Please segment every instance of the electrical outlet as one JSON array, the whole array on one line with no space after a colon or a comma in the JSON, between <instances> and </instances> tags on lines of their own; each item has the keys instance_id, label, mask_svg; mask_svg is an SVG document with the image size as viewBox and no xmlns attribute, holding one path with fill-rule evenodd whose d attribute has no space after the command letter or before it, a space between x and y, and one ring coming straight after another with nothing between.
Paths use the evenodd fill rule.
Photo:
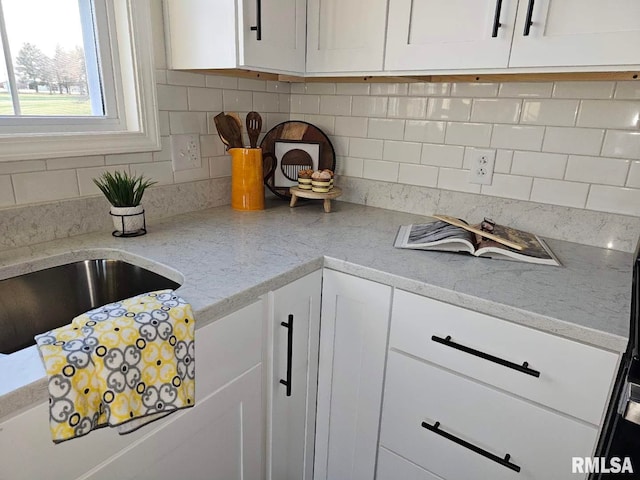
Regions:
<instances>
[{"instance_id":1,"label":"electrical outlet","mask_svg":"<svg viewBox=\"0 0 640 480\"><path fill-rule=\"evenodd\" d=\"M492 183L495 161L495 150L476 150L474 153L473 161L470 172L469 183L488 185Z\"/></svg>"},{"instance_id":2,"label":"electrical outlet","mask_svg":"<svg viewBox=\"0 0 640 480\"><path fill-rule=\"evenodd\" d=\"M179 171L198 168L202 166L200 147L200 140L198 134L182 134L180 135L171 135L171 152L172 164L174 172Z\"/></svg>"}]
</instances>

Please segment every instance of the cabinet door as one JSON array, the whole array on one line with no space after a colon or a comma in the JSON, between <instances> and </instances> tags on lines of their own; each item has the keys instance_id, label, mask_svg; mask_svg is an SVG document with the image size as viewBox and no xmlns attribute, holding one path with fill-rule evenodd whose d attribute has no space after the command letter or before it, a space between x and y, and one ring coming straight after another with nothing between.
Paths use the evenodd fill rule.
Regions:
<instances>
[{"instance_id":1,"label":"cabinet door","mask_svg":"<svg viewBox=\"0 0 640 480\"><path fill-rule=\"evenodd\" d=\"M386 22L387 0L369 0L365 2L358 0L308 0L307 60L307 73L331 72L381 71L383 66L384 45Z\"/></svg>"},{"instance_id":2,"label":"cabinet door","mask_svg":"<svg viewBox=\"0 0 640 480\"><path fill-rule=\"evenodd\" d=\"M316 397L322 272L318 271L273 292L272 337L272 365L267 395L270 400L268 407L268 417L267 468L269 480L311 480L313 473L313 457L315 430L315 413ZM290 374L290 393L281 381L287 381ZM289 366L289 352L291 352L291 361Z\"/></svg>"},{"instance_id":3,"label":"cabinet door","mask_svg":"<svg viewBox=\"0 0 640 480\"><path fill-rule=\"evenodd\" d=\"M240 21L239 32L240 54L240 65L249 67L298 73L304 72L305 65L306 27L306 0L241 0L238 5L243 11L239 14Z\"/></svg>"},{"instance_id":4,"label":"cabinet door","mask_svg":"<svg viewBox=\"0 0 640 480\"><path fill-rule=\"evenodd\" d=\"M640 3L636 0L520 0L517 20L509 66L514 67L602 65L619 65L640 64ZM530 4L532 22L528 35L524 35Z\"/></svg>"},{"instance_id":5,"label":"cabinet door","mask_svg":"<svg viewBox=\"0 0 640 480\"><path fill-rule=\"evenodd\" d=\"M102 465L87 478L91 480L176 479L181 478L193 480L251 480L263 478L262 443L262 372L260 363L229 384L200 401L193 408L177 414L165 426Z\"/></svg>"},{"instance_id":6,"label":"cabinet door","mask_svg":"<svg viewBox=\"0 0 640 480\"><path fill-rule=\"evenodd\" d=\"M387 338L390 310L391 288L380 284L325 269L323 279L322 322L320 346L314 480L338 479L345 480L371 480L375 474Z\"/></svg>"},{"instance_id":7,"label":"cabinet door","mask_svg":"<svg viewBox=\"0 0 640 480\"><path fill-rule=\"evenodd\" d=\"M385 70L426 70L480 68L502 68L507 67L515 17L517 0L390 0L385 66ZM502 25L494 31L494 26L498 23Z\"/></svg>"}]
</instances>

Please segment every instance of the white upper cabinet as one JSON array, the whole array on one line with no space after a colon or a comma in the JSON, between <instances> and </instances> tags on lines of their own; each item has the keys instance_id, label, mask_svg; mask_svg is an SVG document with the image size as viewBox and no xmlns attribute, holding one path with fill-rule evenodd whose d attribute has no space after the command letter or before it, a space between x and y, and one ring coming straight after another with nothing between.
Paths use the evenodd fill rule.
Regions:
<instances>
[{"instance_id":1,"label":"white upper cabinet","mask_svg":"<svg viewBox=\"0 0 640 480\"><path fill-rule=\"evenodd\" d=\"M520 0L509 67L585 66L592 65L625 65L640 64L640 0ZM525 30L530 20L529 28Z\"/></svg>"},{"instance_id":2,"label":"white upper cabinet","mask_svg":"<svg viewBox=\"0 0 640 480\"><path fill-rule=\"evenodd\" d=\"M370 72L381 71L383 67L387 6L387 0L369 0L365 2L361 0L308 0L307 42L307 60L306 69L308 73L335 72Z\"/></svg>"},{"instance_id":3,"label":"white upper cabinet","mask_svg":"<svg viewBox=\"0 0 640 480\"><path fill-rule=\"evenodd\" d=\"M239 67L280 72L299 73L305 70L305 34L306 0L165 0L165 24L169 67L175 69L218 69Z\"/></svg>"},{"instance_id":4,"label":"white upper cabinet","mask_svg":"<svg viewBox=\"0 0 640 480\"><path fill-rule=\"evenodd\" d=\"M389 0L389 17L386 50L385 69L398 71L409 70L466 69L473 68L506 68L508 63L516 13L517 0Z\"/></svg>"}]
</instances>

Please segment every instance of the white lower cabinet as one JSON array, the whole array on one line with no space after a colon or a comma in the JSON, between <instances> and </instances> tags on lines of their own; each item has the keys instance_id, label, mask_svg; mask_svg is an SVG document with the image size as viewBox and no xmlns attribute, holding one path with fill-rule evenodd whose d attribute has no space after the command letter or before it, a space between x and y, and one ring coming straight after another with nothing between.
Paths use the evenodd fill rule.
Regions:
<instances>
[{"instance_id":1,"label":"white lower cabinet","mask_svg":"<svg viewBox=\"0 0 640 480\"><path fill-rule=\"evenodd\" d=\"M127 435L120 436L113 429L107 428L92 432L85 437L54 445L51 439L48 424L48 405L43 403L0 424L0 480L61 479L161 479L170 478L244 480L264 478L263 454L264 434L262 355L264 316L261 302L257 302L196 331L196 406L173 414Z\"/></svg>"},{"instance_id":2,"label":"white lower cabinet","mask_svg":"<svg viewBox=\"0 0 640 480\"><path fill-rule=\"evenodd\" d=\"M319 369L314 480L369 480L374 479L378 446L378 437L390 309L391 287L330 270L324 270Z\"/></svg>"},{"instance_id":3,"label":"white lower cabinet","mask_svg":"<svg viewBox=\"0 0 640 480\"><path fill-rule=\"evenodd\" d=\"M313 458L315 434L316 400L322 271L317 271L273 292L270 297L268 353L271 366L267 383L267 480L311 480L313 476Z\"/></svg>"},{"instance_id":4,"label":"white lower cabinet","mask_svg":"<svg viewBox=\"0 0 640 480\"><path fill-rule=\"evenodd\" d=\"M423 469L388 450L381 446L378 455L378 465L377 469L376 480L442 480L441 478Z\"/></svg>"}]
</instances>

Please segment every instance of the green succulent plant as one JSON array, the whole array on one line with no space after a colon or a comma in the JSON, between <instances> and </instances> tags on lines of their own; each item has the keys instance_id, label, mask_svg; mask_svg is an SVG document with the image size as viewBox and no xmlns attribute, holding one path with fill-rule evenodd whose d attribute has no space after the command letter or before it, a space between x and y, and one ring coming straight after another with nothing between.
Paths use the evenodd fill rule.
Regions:
<instances>
[{"instance_id":1,"label":"green succulent plant","mask_svg":"<svg viewBox=\"0 0 640 480\"><path fill-rule=\"evenodd\" d=\"M142 176L131 175L126 172L117 171L113 173L105 172L100 176L92 180L102 192L110 203L115 207L134 207L139 205L146 188L158 183L147 179Z\"/></svg>"}]
</instances>

